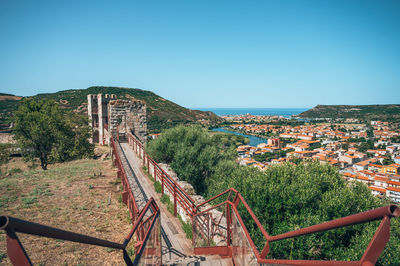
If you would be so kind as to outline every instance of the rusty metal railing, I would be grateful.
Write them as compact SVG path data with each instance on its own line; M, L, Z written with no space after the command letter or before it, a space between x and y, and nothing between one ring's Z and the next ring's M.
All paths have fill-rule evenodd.
M8 216L0 216L0 229L6 231L6 238L7 254L14 266L15 265L33 265L28 255L18 237L16 233L22 233L51 238L87 244L111 248L122 250L124 260L127 265L137 265L146 249L147 243L150 237L156 221L159 221L160 211L153 198L152 197L141 211L130 233L125 239L123 243L118 243L85 235L48 226ZM142 232L144 232L142 240L134 243L135 251L135 258L133 263L126 249L131 240L133 235L139 232L138 236ZM159 247L157 255L152 258L156 264L161 265L161 247ZM145 214L151 210L152 213L145 219ZM161 239L157 240L160 244Z
M177 216L177 209L179 205L189 217L192 217L196 209L195 202L178 183L177 181L173 180L168 173L167 173L148 155L144 148L142 143L133 135L131 133L127 133L129 144L135 152L142 160L144 166L146 166L150 174L154 177L155 181L160 181L162 189L162 194L167 193L173 196L174 212L174 216ZM154 170L150 173L151 168Z
M204 234L197 234L199 218L222 205L225 205L226 213L225 212L227 233L227 245L223 247L203 247L195 248L195 253L202 253L219 252L220 255L240 257L234 262L239 265L246 265L256 262L262 264L305 265L374 265L378 259L384 248L389 240L390 234L390 220L391 218L400 216L400 209L395 205L389 205L368 211L341 218L293 231L273 236L269 235L265 230L240 193L233 189L230 189L197 206L199 207L212 201L221 199L221 197L228 195L228 198L221 203L193 215L193 242L197 237L204 238ZM376 220L381 220L380 224L364 253L362 257L359 261L326 261L304 260L291 260L265 259L269 252L269 244L273 242L296 237L334 229L369 222ZM254 243L239 213L238 208L241 203L245 209L252 218L265 239L265 243L264 247L260 253ZM231 217L235 217L242 230L247 241L235 245L234 236L232 229L234 221ZM207 223L208 229L212 232L212 227L219 226L220 220L211 219L211 223ZM215 236L211 234L206 241L210 243ZM233 201L229 199L234 195Z
M371 265L375 264L387 243L390 236L390 219L400 216L400 209L395 205L390 205L323 223L278 235L270 236L260 222L239 192L232 188L196 206L193 199L147 154L141 142L133 135L128 132L128 140L130 145L143 161L143 166L146 166L150 174L150 165L153 169L153 176L156 181L160 179L162 186L162 191L164 195L165 189L172 193L174 200L174 212L175 216L178 203L192 219L193 243L195 254L217 254L232 257L236 265L267 264L306 265ZM360 261L329 261L265 259L269 252L269 243L277 241L353 225L370 222L377 220L382 220ZM250 216L265 239L265 245L260 253L257 248L248 231L238 210L239 205L243 206ZM217 201L216 205L206 208L204 207L213 201ZM215 237L219 238L218 244Z

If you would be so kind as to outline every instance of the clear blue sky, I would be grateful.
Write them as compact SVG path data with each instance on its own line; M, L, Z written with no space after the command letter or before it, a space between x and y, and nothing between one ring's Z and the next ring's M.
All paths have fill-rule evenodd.
M328 1L282 1L187 0L177 1L168 0L156 1L42 1L0 0L0 92L11 93L23 96L74 88L86 88L93 85L106 85L141 88L152 91L185 107L311 107L317 104L377 104L400 103L400 1L340 1L336 0Z

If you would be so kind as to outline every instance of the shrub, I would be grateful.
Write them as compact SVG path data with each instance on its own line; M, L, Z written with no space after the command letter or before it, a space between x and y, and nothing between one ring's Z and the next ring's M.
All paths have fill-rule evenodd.
M162 184L161 186L160 182L156 181L155 183L154 181L154 186L155 190L157 193L161 193L162 191Z

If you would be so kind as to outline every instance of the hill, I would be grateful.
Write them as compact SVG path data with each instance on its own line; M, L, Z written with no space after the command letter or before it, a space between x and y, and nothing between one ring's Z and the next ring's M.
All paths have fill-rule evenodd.
M49 93L39 94L31 97L38 99L52 99L60 103L63 108L70 109L82 114L86 114L87 110L87 94L115 94L120 99L128 99L134 97L147 103L148 128L150 132L157 132L164 128L168 128L180 123L189 123L198 122L207 125L212 125L222 120L212 112L206 112L188 109L161 97L150 91L133 88L110 87L102 86L96 86L85 89L77 89L60 91L55 93ZM4 123L5 119L7 119L18 106L18 100L10 100L0 101L0 123Z
M23 97L12 95L13 94L0 93L0 129L3 129L8 127L8 123L7 122L8 118L12 116L13 111L17 108L19 100Z
M396 121L396 122L400 121L400 105L396 104L392 104L390 105L319 105L298 115L298 117L305 118L357 118L363 120L369 120Z

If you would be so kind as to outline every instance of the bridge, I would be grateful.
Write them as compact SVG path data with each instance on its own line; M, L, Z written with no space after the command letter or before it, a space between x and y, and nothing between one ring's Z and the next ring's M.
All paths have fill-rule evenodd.
M116 243L6 216L0 216L0 228L7 232L7 254L14 265L32 265L28 255L18 238L17 233L24 233L113 248L122 250L123 257L127 265L262 265L374 265L388 242L390 237L390 219L400 215L400 209L395 205L390 205L289 232L273 236L268 234L240 193L232 188L204 202L197 202L158 164L147 154L141 142L137 137L129 133L122 135L117 134L109 140L114 165L118 168L117 176L121 179L123 187L122 200L128 207L133 226L123 243ZM267 258L270 243L282 240L357 224L370 222L377 220L382 220L364 253L359 261L328 261L273 259ZM255 245L241 216L238 209L246 211L265 240L264 248L260 249ZM187 239L180 224L186 218L192 226L192 240ZM162 195L169 197L173 206L172 211L161 202ZM155 191L153 181L161 183L161 194Z

